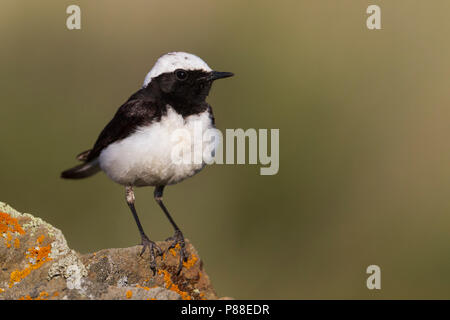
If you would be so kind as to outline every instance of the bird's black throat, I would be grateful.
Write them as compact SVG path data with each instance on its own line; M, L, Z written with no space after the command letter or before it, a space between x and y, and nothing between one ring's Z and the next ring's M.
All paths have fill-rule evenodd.
M210 106L205 102L211 88L212 81L202 80L208 76L207 72L195 70L197 71L186 71L187 75L187 79L180 81L174 73L165 73L155 78L145 87L140 90L141 98L151 100L156 103L161 111L161 115L164 115L167 110L167 106L171 106L175 111L184 117L201 113L207 110Z

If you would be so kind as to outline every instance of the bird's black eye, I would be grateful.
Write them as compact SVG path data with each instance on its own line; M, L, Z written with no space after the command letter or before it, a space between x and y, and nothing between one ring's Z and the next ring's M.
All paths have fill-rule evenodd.
M175 71L175 74L178 80L183 81L187 79L188 75L188 74L185 70L179 69Z

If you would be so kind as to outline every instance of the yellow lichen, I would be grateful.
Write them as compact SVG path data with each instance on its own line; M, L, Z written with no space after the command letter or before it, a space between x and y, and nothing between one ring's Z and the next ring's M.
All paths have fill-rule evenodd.
M131 290L128 290L126 293L126 298L128 299L132 298L132 294L133 295Z
M46 262L53 260L49 256L51 249L51 244L45 246L39 246L27 249L26 257L30 259L30 261L25 269L21 270L16 270L10 273L10 282L9 287L11 288L14 284L19 282L30 274L31 271L39 268ZM42 236L37 239L37 244L42 244L44 238Z

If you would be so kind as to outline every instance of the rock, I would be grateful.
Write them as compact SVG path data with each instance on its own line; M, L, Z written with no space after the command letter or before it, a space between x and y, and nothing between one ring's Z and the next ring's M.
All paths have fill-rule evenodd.
M21 213L0 201L0 299L31 299L44 300L67 299L134 299L143 300L214 299L218 298L203 267L203 263L193 245L186 238L186 247L190 257L179 275L175 274L179 256L178 248L166 251L170 243L164 242L157 243L165 253L157 261L157 272L154 277L149 267L149 256L147 252L140 256L141 246L122 248L106 249L87 254L81 254L69 248L62 232L41 219L25 213Z

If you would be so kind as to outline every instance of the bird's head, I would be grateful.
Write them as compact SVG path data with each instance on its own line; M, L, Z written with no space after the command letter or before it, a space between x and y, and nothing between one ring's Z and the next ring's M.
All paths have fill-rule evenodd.
M183 101L200 102L205 100L210 90L213 81L219 79L233 76L233 73L227 72L220 72L212 70L202 59L195 55L183 52L171 52L160 57L145 78L142 88L158 88L165 96L178 101Z

